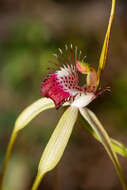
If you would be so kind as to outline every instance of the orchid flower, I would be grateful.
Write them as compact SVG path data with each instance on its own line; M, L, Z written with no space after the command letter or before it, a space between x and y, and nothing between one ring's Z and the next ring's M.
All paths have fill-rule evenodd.
M56 166L60 160L63 154L72 132L75 123L78 117L78 113L80 113L84 119L88 122L90 126L89 131L104 147L113 163L123 188L123 190L127 190L127 188L121 167L120 166L116 153L121 155L127 157L127 149L124 145L117 141L109 137L103 126L92 111L85 107L90 103L96 98L103 92L110 89L108 88L98 90L101 74L105 64L107 55L110 33L114 15L115 9L115 0L112 0L112 5L108 27L105 38L104 43L101 54L98 68L97 72L92 66L85 62L85 57L82 56L81 51L71 45L70 47L66 46L64 52L59 48L60 54L54 56L57 58L57 62L55 62L56 68L54 72L51 72L43 82L41 86L41 93L43 97L36 101L31 105L24 110L19 116L16 121L14 127L10 140L5 158L0 183L0 190L2 190L2 187L9 158L16 138L20 130L22 129L33 119L41 112L47 109L55 108L58 109L61 107L67 107L50 138L48 143L45 148L41 157L36 178L32 187L32 190L36 190L45 174ZM80 75L86 75L86 80L83 86L79 86Z

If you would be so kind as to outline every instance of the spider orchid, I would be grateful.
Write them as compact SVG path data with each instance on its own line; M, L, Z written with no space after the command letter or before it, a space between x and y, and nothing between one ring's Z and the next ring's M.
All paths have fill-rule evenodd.
M79 108L79 109L86 106L99 95L101 91L98 93L96 93L97 85L97 74L94 68L90 67L88 64L83 62L83 58L80 62L81 50L78 56L77 51L77 46L75 49L75 53L73 53L73 50L72 43L70 49L71 54L69 54L69 50L66 44L66 49L65 54L67 55L64 59L64 54L62 50L60 48L59 50L61 54L59 57L59 55L55 55L59 62L59 66L58 64L59 69L49 75L44 81L42 85L41 92L43 96L52 99L55 105L56 109L57 109L61 106L66 102L70 105L70 106ZM79 86L79 75L78 71L82 73L87 75L86 80L86 84L82 87Z
M104 67L106 60L108 48L109 38L115 10L115 0L112 0L112 5L108 27L105 38L99 62L98 70L97 71L87 63L84 61L85 57L82 57L80 50L79 52L76 46L73 50L73 46L69 47L65 46L65 50L63 52L60 48L59 51L60 51L59 55L55 55L57 59L55 71L50 73L47 78L43 82L41 88L41 93L44 97L41 98L25 109L19 116L16 121L10 140L4 162L3 167L0 184L0 190L2 190L2 187L9 158L16 138L20 130L22 129L33 119L41 112L47 109L56 108L56 109L67 106L66 110L61 117L53 133L50 138L48 143L41 157L36 178L32 187L32 190L36 190L38 187L43 177L47 172L51 170L57 165L61 158L65 149L69 139L78 116L78 112L82 115L84 119L88 122L90 126L88 130L104 147L112 161L119 177L121 183L124 190L127 190L127 187L125 181L116 153L121 155L127 157L127 149L124 145L117 141L109 137L107 133L100 122L92 111L85 107L107 89L108 90L110 88L105 88L98 91L100 81L101 73ZM86 75L86 82L82 87L79 84L80 75Z

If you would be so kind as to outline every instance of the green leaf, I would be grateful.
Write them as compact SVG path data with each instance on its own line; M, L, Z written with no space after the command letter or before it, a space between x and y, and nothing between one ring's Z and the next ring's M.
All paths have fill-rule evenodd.
M127 157L127 146L124 145L120 142L112 138L111 139L111 145L114 151L118 154L124 157ZM100 138L97 136L95 132L90 125L88 126L89 125L83 125L93 136L94 138L100 142L101 142ZM85 121L83 120L81 121L85 124Z
M111 30L112 25L114 17L115 10L115 6L116 2L115 0L112 0L112 6L110 14L109 22L107 30L105 37L104 43L102 49L100 57L98 69L97 73L98 77L98 85L99 85L101 74L104 68L106 61L108 49L109 42Z
M86 120L90 125L96 134L97 136L100 140L108 154L113 163L115 168L118 175L123 188L123 190L127 190L127 187L125 181L120 165L116 154L112 147L111 142L111 140L104 128L93 112L86 108L80 108L80 112L81 114Z
M64 113L61 118L56 127L52 135L51 136L49 141L43 153L39 164L37 176L33 185L32 190L36 190L44 174L51 170L57 165L60 160L62 156L69 139L70 136L72 132L73 127L76 121L78 114L78 108L74 107L69 107Z

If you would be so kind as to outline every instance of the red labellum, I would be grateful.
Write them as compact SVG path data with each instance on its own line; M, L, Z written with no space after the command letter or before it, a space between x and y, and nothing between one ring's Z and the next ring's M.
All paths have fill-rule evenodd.
M71 45L70 51L66 45L65 51L65 55L61 49L60 52L61 55L57 55L55 56L60 64L60 67L54 73L50 74L48 78L44 81L42 85L41 90L42 95L53 100L57 109L65 102L69 102L72 106L81 107L83 107L87 105L94 99L99 95L97 94L98 95L95 94L97 85L97 78L96 71L86 63L84 63L84 58L81 59L81 61L80 61L81 55L81 51L79 51L79 57L77 54L77 49L76 47L74 53ZM82 74L87 74L86 80L86 84L80 88L79 83L79 72L84 73Z
M57 73L53 74L44 82L42 86L41 91L43 95L44 96L52 99L54 102L56 106L56 109L58 109L65 101L67 99L70 97L70 93L65 91L64 90L62 86L58 81L57 78L57 74L55 74Z

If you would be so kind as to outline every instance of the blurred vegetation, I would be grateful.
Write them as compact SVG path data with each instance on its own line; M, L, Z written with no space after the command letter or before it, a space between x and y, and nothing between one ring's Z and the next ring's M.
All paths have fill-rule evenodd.
M40 97L41 97L40 90L41 83L48 72L48 67L52 67L49 61L55 60L52 54L57 53L59 46L62 50L65 45L72 43L78 46L87 57L87 61L92 65L97 66L106 28L110 1L107 5L107 1L79 1L79 4L72 1L46 1L34 3L30 1L20 3L21 7L16 9L17 2L13 1L13 7L9 1L1 1L1 13L0 26L4 28L0 31L0 79L1 83L0 88L1 95L0 104L0 168L2 167L2 163L5 153L6 148L15 119L22 109ZM127 39L126 35L127 25L127 14L125 10L126 2L121 0L117 5L117 18L114 23L112 32L109 52L107 64L102 79L102 86L111 86L112 91L111 94L105 93L91 104L90 107L98 116L101 120L106 128L112 136L122 141L127 145L126 137L127 133L126 120L127 122L127 63L126 65L127 56L126 52L127 48ZM121 189L117 183L117 178L109 160L103 149L84 129L79 121L77 123L65 155L60 164L60 179L59 186L63 189L74 190L113 189ZM30 189L33 180L36 173L36 170L41 153L63 111L61 108L57 111L53 110L44 112L30 124L28 128L24 129L18 139L13 154L8 171L7 179L4 190L13 189L24 190ZM50 190L56 189L54 183L54 172L51 172L40 186L40 189ZM121 158L126 174L127 172L126 161ZM100 185L98 179L103 182ZM17 180L19 183L12 183ZM92 167L89 169L89 164ZM110 182L107 184L107 179Z

